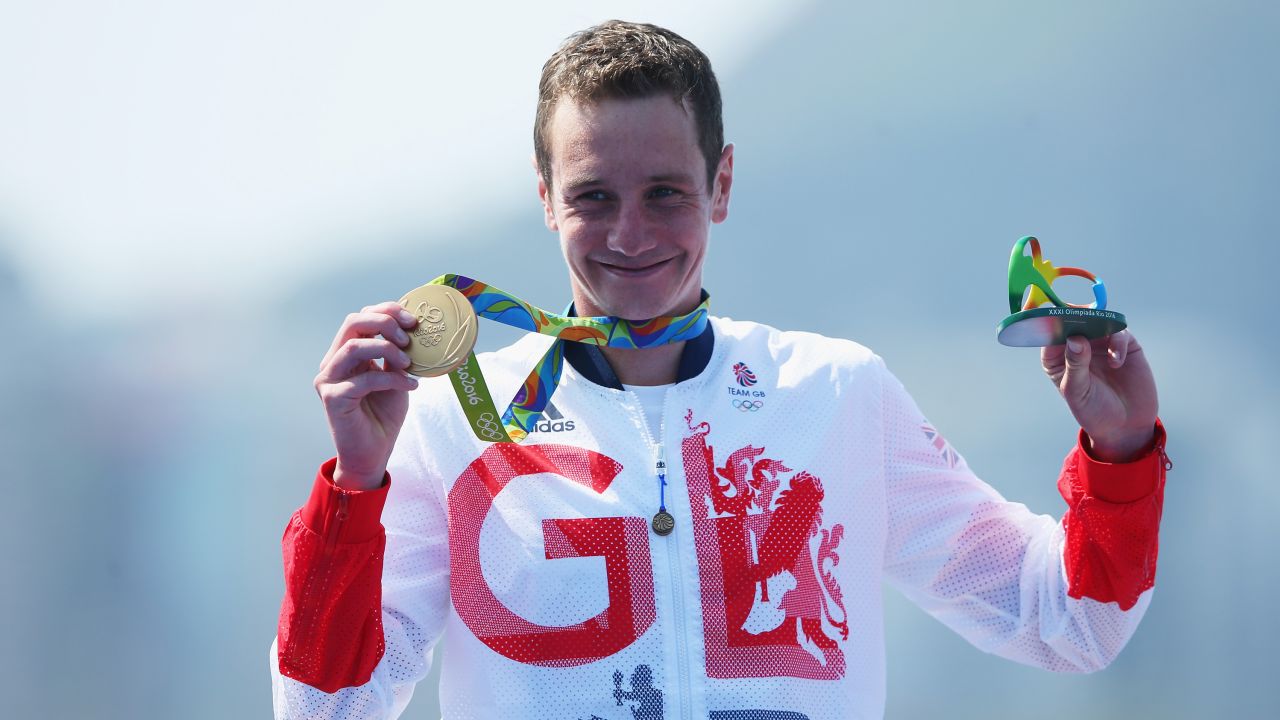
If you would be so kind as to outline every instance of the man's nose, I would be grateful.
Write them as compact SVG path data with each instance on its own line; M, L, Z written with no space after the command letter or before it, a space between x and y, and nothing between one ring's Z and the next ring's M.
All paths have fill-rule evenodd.
M644 208L638 203L623 202L619 205L615 218L608 235L608 246L610 250L626 256L633 257L641 255L657 246L657 238L646 218Z

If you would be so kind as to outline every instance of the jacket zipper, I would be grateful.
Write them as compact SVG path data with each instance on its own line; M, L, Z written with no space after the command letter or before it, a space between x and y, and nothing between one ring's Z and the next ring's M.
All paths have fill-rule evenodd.
M679 570L679 527L665 537L654 534L658 541L666 541L667 559L676 627L677 673L679 680L679 717L683 720L692 720L692 712L690 708L689 666L684 601ZM660 505L665 506L665 489L667 473L664 448L666 411L664 407L660 423L659 436L655 441L643 414L643 407L639 408L641 415L641 427L653 453L655 478L659 485Z
M1163 439L1157 444L1157 448L1162 461L1162 466L1165 472L1173 470L1173 462L1168 456L1165 451L1165 443Z
M668 545L669 567L671 571L671 579L673 590L677 629L677 670L680 681L680 696L681 718L693 718L690 708L688 663L687 652L687 635L685 627L685 611L679 578L679 574L676 569L679 557L678 546L678 533L672 533L671 539Z
M326 536L326 540L325 547L326 553L332 553L336 546L341 526L349 516L349 507L348 509L349 498L348 494L339 490L337 510L331 517L325 532Z
M671 533L668 538L663 538L667 542L668 567L673 599L674 612L677 630L676 634L677 654L677 674L680 684L680 718L692 718L689 703L689 683L684 601L679 570L679 531ZM655 474L661 486L665 484L666 468L663 442L659 441L656 446Z

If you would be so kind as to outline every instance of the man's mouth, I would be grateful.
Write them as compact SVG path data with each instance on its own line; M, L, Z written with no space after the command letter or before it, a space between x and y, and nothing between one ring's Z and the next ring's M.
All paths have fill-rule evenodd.
M658 261L641 265L621 265L605 262L600 262L601 266L610 273L621 277L634 278L645 277L657 273L668 264L672 261L670 258Z

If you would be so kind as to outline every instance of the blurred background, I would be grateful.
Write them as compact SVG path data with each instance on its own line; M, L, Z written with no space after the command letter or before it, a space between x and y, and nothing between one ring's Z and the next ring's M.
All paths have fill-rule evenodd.
M569 298L555 236L543 228L528 156L540 65L568 33L612 16L660 23L688 37L711 55L723 86L727 138L738 146L731 218L715 228L706 277L715 313L856 339L880 353L971 466L1007 496L1056 517L1064 510L1053 483L1075 425L1030 351L998 346L993 328L1006 313L1005 269L1015 239L1036 233L1055 264L1083 266L1102 276L1156 368L1171 459L1156 596L1139 632L1113 667L1093 676L1056 676L984 655L888 590L888 717L1260 717L1280 709L1272 657L1280 632L1276 472L1267 470L1278 434L1274 289L1279 222L1280 6L1266 0L1019 2L651 2L523 4L237 0L209 3L50 1L0 4L0 453L4 465L0 691L9 718L269 718L268 654L282 592L280 534L331 446L311 378L343 315L449 271L473 275L552 309ZM425 683L404 718L438 718L434 689ZM482 348L509 337L487 332Z

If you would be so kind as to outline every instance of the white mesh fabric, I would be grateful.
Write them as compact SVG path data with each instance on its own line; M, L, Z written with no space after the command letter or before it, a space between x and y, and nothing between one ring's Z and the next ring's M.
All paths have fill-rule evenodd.
M445 718L708 718L712 720L790 720L881 716L884 708L884 661L881 583L886 576L912 599L982 649L1054 670L1090 670L1109 662L1130 635L1148 600L1124 614L1115 605L1066 598L1058 524L999 498L929 424L877 357L854 343L717 318L715 351L704 373L667 390L662 415L668 474L667 507L677 521L674 534L662 539L646 529L658 499L644 412L635 395L593 385L567 366L554 400L560 422L504 456L471 436L447 382L422 383L392 459L392 484L382 519L388 531L382 603L387 649L370 682L329 695L274 673L276 717L388 718L397 716L428 669L432 647L444 629L441 700ZM546 344L528 337L500 354L481 357L494 397L509 398ZM449 556L473 542L477 571ZM548 457L559 458L561 472L525 471Z
M1122 649L1146 610L1150 592L1130 612L1120 612L1114 604L1068 598L1062 558L1063 533L1059 524L1049 516L1033 514L1022 504L1005 501L995 490L978 480L958 453L949 456L923 428L932 428L899 382L885 372L885 467L890 531L886 551L886 578L917 604L979 648L1019 662L1056 671L1087 672L1105 667ZM1051 474L1044 472L1044 482L1053 482Z

